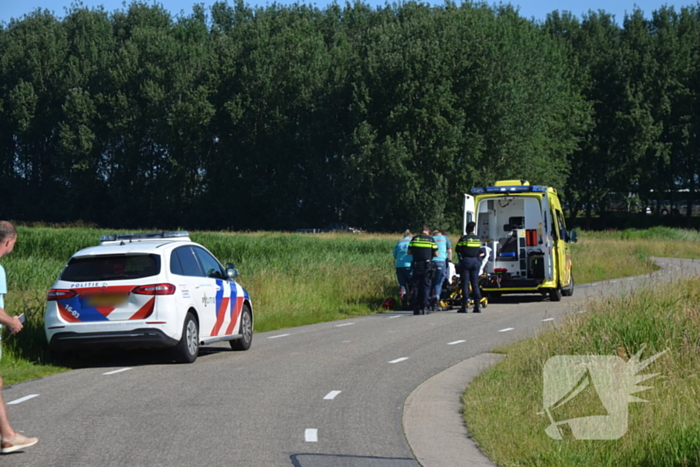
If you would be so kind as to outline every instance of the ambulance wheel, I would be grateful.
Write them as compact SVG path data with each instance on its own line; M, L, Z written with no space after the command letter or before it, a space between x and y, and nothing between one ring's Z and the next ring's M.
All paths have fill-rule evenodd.
M240 333L242 337L238 339L230 341L230 345L233 350L242 351L248 350L251 346L253 335L253 324L251 311L248 305L244 303L241 315Z
M173 357L176 362L181 363L192 363L197 359L199 348L199 341L198 324L194 316L191 312L188 312L184 320L182 336L179 342L173 349Z
M562 289L562 295L566 297L570 297L573 296L574 292L575 284L573 274L571 275L570 284L566 288Z
M549 295L550 301L555 302L561 301L562 297L562 289L558 287L557 288L551 289L550 288Z

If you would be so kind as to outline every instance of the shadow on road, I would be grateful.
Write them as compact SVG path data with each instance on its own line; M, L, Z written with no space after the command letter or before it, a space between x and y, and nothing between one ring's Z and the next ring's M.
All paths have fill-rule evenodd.
M152 365L177 364L173 359L169 349L116 349L96 349L68 352L60 356L59 364L72 369L87 368L107 368L128 366L133 367ZM235 352L227 346L200 346L198 359L204 358L209 355L222 353Z
M415 459L409 458L393 458L370 456L361 456L343 455L303 453L301 454L294 454L290 456L293 466L298 467L418 467L419 465Z

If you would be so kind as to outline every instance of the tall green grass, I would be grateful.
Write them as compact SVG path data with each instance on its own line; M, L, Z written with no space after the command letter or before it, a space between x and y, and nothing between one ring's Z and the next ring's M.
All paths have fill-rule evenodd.
M191 232L192 240L202 244L223 262L234 262L242 274L238 280L249 292L254 306L256 332L328 321L377 312L384 298L396 293L394 269L391 254L397 236L380 236L341 234L312 235L268 232L257 233ZM0 260L7 272L9 293L5 301L7 310L12 314L25 313L27 319L24 331L10 337L5 331L4 354L0 366L7 383L23 378L13 376L9 368L23 368L22 363L29 361L41 365L50 363L43 327L45 295L70 257L80 249L97 244L100 236L114 231L84 228L19 227L15 251Z
M537 337L502 349L509 357L475 380L466 391L464 397L464 415L472 435L490 458L502 466L700 466L700 378L700 278L696 277L668 285L662 285L626 296L588 303L585 313L572 315L561 325ZM630 403L628 432L619 440L553 440L544 431L549 423L548 418L537 414L542 411L542 373L546 360L555 355L616 355L627 360L645 345L641 360L667 349L671 349L640 374L660 374L640 385L654 388L635 395L649 403ZM559 419L605 413L595 397L576 397L567 404L567 415Z

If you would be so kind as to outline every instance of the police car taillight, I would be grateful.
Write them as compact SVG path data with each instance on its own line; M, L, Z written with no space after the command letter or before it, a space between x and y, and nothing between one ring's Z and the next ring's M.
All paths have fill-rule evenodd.
M78 294L73 290L65 289L50 289L47 294L47 301L53 301L71 298Z
M157 284L138 286L134 288L131 292L135 294L152 295L171 295L175 293L176 289L174 285L166 283Z

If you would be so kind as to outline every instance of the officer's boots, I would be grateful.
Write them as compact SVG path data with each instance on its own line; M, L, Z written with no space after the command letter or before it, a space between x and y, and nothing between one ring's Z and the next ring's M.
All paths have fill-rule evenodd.
M481 313L480 304L479 300L475 300L475 303L473 312L476 313Z

